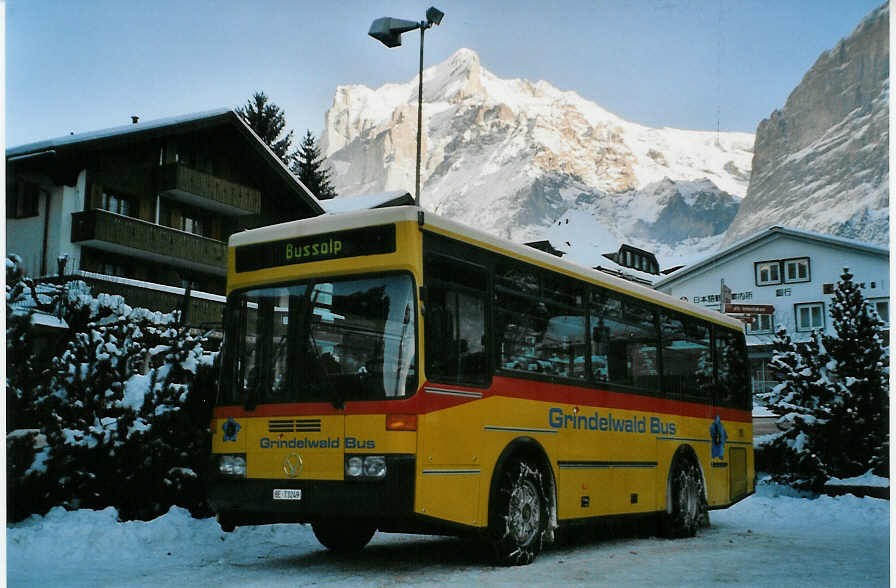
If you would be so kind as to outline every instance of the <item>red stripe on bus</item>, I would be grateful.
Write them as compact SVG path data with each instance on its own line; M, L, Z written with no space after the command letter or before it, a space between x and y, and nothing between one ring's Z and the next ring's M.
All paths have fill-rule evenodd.
M493 396L553 403L675 415L700 418L712 418L717 415L724 421L751 422L751 411L659 398L645 395L612 391L502 376L495 376L490 388L484 389L442 384L424 384L415 396L402 400L348 401L345 409L338 409L328 402L263 404L248 412L243 406L215 407L214 414L215 418L244 417L317 416L348 414L382 414L391 413L424 414L446 409L478 400L474 397L426 392L425 388L435 388L440 391L482 394L483 399Z

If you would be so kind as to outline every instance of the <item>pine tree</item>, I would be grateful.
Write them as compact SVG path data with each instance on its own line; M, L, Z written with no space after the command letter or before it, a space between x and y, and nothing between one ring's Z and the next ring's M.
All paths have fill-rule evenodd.
M292 171L297 175L299 179L318 199L322 200L334 198L337 194L330 180L330 170L326 167L317 142L311 132L307 130L303 140L296 153Z
M780 416L778 424L784 430L766 444L766 449L771 455L767 461L772 470L771 474L776 481L807 489L820 489L831 473L825 459L827 440L826 429L831 417L831 406L833 398L828 381L828 370L830 361L819 332L813 332L810 340L802 346L798 346L793 342L783 326L779 326L773 343L774 355L769 365L780 383L770 391L760 396L768 408Z
M293 131L291 130L281 137L284 131L285 123L285 113L281 108L270 101L264 92L255 92L245 106L237 108L237 112L253 130L285 164L289 165L294 154L290 152L293 136Z
M832 465L844 476L859 475L873 465L877 471L886 471L888 459L888 424L889 402L888 374L889 352L883 339L883 324L871 305L866 301L848 268L844 269L835 291L830 311L835 336L825 338L825 342L836 362L835 370L841 401L833 419L841 446L831 455Z
M871 468L880 475L887 475L889 460L888 416L889 404L888 369L889 351L883 338L883 324L873 309L865 300L851 273L845 268L835 290L831 313L834 336L823 336L815 330L807 343L797 347L780 326L774 344L774 354L770 366L781 383L761 397L772 411L780 415L779 423L785 430L767 442L762 449L768 453L765 459L775 479L798 487L819 490L828 477L844 478L859 475Z

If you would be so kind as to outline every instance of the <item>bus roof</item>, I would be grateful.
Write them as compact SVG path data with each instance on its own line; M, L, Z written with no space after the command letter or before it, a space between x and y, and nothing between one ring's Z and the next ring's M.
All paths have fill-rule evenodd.
M722 313L680 300L659 291L557 257L530 247L499 238L464 224L422 210L416 206L397 206L385 208L330 214L253 229L230 235L228 247L234 247L383 224L406 222L419 222L422 228L490 250L533 263L539 266L556 270L579 279L639 298L738 330L744 330L741 322Z

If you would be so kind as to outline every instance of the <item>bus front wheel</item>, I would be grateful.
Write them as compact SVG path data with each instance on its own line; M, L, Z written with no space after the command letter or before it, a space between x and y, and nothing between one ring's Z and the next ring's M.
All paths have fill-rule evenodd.
M541 550L549 517L542 473L534 463L524 460L518 460L513 462L503 471L494 506L495 510L489 530L490 540L497 562L502 565L524 565L532 562Z
M375 527L355 521L319 521L312 523L312 529L316 538L323 546L332 551L342 553L348 553L357 552L364 548L372 538L376 531Z
M698 467L691 459L679 458L674 463L669 478L669 503L662 521L662 531L664 536L671 538L693 537L696 533L698 526L706 519L707 507L702 480Z

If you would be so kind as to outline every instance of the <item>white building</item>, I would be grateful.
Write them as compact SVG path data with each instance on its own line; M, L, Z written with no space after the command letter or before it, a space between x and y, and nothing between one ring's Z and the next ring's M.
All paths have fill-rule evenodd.
M747 321L746 330L753 375L754 392L767 390L772 379L767 367L776 325L783 324L795 341L805 341L813 329L821 329L828 334L834 334L829 313L835 287L844 267L848 267L866 299L873 303L884 322L889 324L889 251L885 248L867 243L778 226L774 226L756 234L710 257L683 268L656 282L655 289L709 308L721 309L722 285L729 289L733 310L740 310ZM749 306L768 308L757 314Z

